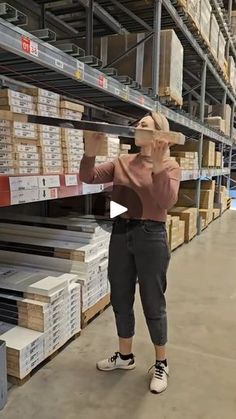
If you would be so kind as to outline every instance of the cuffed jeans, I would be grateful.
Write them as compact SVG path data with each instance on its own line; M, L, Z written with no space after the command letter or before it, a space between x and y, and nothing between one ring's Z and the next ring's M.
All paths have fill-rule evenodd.
M156 345L165 345L167 341L167 322L165 293L167 285L166 275L170 258L170 253L167 238L165 223L161 222L145 220L125 220L121 218L115 221L109 247L109 259L108 274L111 287L111 301L115 316L117 328L118 336L122 338L131 338L135 332L135 321L133 308L137 278L139 283L140 293L143 309L152 342Z

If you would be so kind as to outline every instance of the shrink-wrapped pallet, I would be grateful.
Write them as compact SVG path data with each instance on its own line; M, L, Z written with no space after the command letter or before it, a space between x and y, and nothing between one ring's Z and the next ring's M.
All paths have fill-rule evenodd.
M205 41L209 43L210 29L211 16L212 8L210 4L209 0L201 0L200 13L200 30L201 34Z
M183 48L181 43L176 35L174 30L165 30L161 32L160 62L159 91L159 96L169 96L177 102L177 103L182 105L183 100L182 97L183 73Z
M217 60L218 52L218 42L219 30L219 26L218 24L214 13L211 13L210 30L210 42L211 50L216 60Z
M218 44L218 62L223 71L224 69L225 54L225 50L226 42L224 36L221 31L219 31Z

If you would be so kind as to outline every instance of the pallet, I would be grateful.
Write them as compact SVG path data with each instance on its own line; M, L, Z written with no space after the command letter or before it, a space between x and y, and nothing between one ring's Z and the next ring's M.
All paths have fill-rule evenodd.
M23 385L30 380L30 378L49 362L52 360L60 353L73 341L78 338L81 334L81 332L79 332L74 335L66 342L63 345L50 355L38 365L28 374L24 378L20 378L9 375L7 377L9 382L14 385L21 386Z
M83 329L90 323L107 309L110 305L110 294L108 294L102 298L94 305L83 313L82 314L81 325L82 323L82 329Z
M169 95L165 96L160 96L160 102L164 105L169 106L167 105L172 106L173 106L173 107L181 109L183 103Z

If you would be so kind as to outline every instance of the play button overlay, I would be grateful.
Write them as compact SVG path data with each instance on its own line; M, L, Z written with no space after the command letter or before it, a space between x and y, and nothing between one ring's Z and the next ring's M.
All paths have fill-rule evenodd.
M117 223L121 226L123 223L123 230L125 233L126 228L124 223L121 222L122 218L129 219L141 219L143 212L143 205L138 193L131 188L126 186L117 184L113 184L113 187L104 188L103 192L93 195L92 214L93 214L91 220L95 222L104 230L111 233L112 226ZM113 234L121 234L122 230L120 226L119 229L113 229ZM144 202L148 203L149 196L147 196Z
M128 211L128 208L127 208L122 205L121 205L114 201L110 201L110 218L112 219L122 214L123 214Z

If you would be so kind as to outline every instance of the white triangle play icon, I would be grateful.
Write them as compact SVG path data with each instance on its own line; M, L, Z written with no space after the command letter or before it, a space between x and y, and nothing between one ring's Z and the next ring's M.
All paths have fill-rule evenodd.
M110 204L110 218L113 218L128 211L129 210L125 207L113 201L111 201Z

